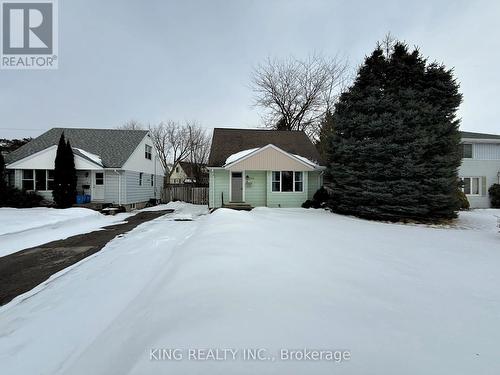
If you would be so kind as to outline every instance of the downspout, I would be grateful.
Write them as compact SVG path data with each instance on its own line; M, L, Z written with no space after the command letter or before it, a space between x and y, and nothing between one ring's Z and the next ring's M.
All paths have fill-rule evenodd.
M156 203L156 197L157 185L156 187L157 181L156 182L157 178L156 168L157 158L156 153L155 151L154 164L154 175L153 179L154 183L154 198Z

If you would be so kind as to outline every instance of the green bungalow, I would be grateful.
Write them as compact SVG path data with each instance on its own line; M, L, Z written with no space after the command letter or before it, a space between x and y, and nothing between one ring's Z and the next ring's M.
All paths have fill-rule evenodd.
M276 131L272 130L215 128L213 135L208 165L209 173L209 208L226 207L247 209L260 206L275 207L300 207L307 199L311 199L315 192L322 186L324 166L321 166L320 157L315 147L303 131Z

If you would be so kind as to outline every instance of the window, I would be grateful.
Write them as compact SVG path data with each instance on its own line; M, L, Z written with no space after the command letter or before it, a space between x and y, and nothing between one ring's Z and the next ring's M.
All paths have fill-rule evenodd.
M34 190L34 170L23 170L22 187L23 190Z
M303 172L283 171L272 171L272 192L303 192Z
M102 172L98 172L96 173L95 174L95 184L98 185L104 185L104 173Z
M149 145L145 145L145 158L151 160L152 158L152 147Z
M303 190L303 182L302 180L303 176L303 172L295 172L294 189L294 191L298 192L302 192Z
M54 188L54 170L47 170L47 190L53 190Z
M154 184L154 176L152 173L151 178L151 185L153 188Z
M462 158L473 158L473 153L472 146L473 148L472 144L462 144Z
M272 174L272 191L275 192L279 192L280 190L280 181L281 173L278 171L273 171Z
M35 170L35 190L40 191L45 191L46 189L46 170L41 170L37 169L39 170Z
M461 178L463 185L462 189L465 194L468 195L480 195L480 178L478 177L463 177L465 178Z
M29 170L23 170L22 183L22 189L27 190L46 191L54 189L54 170L36 169L31 169Z
M139 173L139 186L142 186L143 178L143 173L141 173L143 172Z
M175 167L177 168L175 169L176 173L179 173L179 167Z
M291 171L282 171L281 174L281 191L284 192L292 192L293 190L293 172Z

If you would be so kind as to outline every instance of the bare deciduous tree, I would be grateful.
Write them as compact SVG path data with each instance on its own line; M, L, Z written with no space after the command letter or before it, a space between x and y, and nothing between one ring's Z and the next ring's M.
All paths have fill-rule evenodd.
M189 134L187 130L187 123L184 126L177 122L172 121L168 121L166 130L168 143L170 147L170 157L174 164L178 161L185 159L189 152Z
M145 128L145 126L137 120L132 119L127 121L121 125L117 127L117 129L128 130L144 130Z
M169 172L168 164L171 147L169 142L168 133L168 125L162 122L161 121L158 125L154 126L149 125L150 134L158 154L158 156L166 174L170 173Z
M209 152L210 152L211 139L206 129L202 128L197 122L188 122L186 125L188 135L188 159L192 166L195 177L198 183L202 183L205 168L208 161Z
M207 161L210 147L210 137L206 130L200 126L197 122L193 121L182 124L174 121L166 121L154 126L149 126L150 133L161 162L166 171L168 172L168 165L170 160L174 164L180 161L187 161L192 163L194 173L198 181L200 181Z
M267 110L264 117L265 122L268 127L275 128L279 125L281 130L304 130L311 138L316 138L318 133L318 123L327 110L331 108L346 81L347 69L347 62L338 58L328 59L318 55L313 55L304 60L294 58L280 59L270 59L255 68L252 75L252 88L255 94L254 104Z

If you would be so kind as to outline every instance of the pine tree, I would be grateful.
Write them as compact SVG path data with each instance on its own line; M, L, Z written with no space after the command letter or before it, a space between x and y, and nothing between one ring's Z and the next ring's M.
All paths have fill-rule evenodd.
M354 83L340 98L333 115L334 128L329 146L329 173L332 179L333 198L330 204L335 211L374 219L393 220L409 219L431 220L455 217L459 204L456 193L458 186L457 168L460 164L458 121L455 116L462 97L458 90L459 86L453 77L453 71L435 63L428 64L417 49L410 52L404 43L397 42L386 56L379 45L360 68Z
M69 143L65 141L64 133L62 133L59 142L56 154L54 169L54 183L53 198L58 208L68 208L75 202L76 190L76 173L73 152Z
M5 160L0 150L0 194L5 194L7 186L6 176L5 167Z
M66 172L68 189L67 202L68 207L75 203L76 197L76 187L77 181L75 165L74 159L74 155L69 139L66 145L66 160L67 164L66 168L67 168Z
M328 156L329 142L331 142L331 135L333 132L334 125L333 122L333 115L330 110L327 110L323 119L320 124L319 139L316 145L316 147L320 155L323 160L328 160Z

